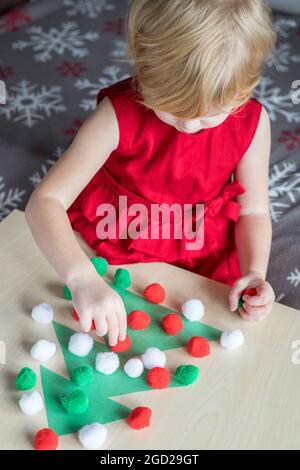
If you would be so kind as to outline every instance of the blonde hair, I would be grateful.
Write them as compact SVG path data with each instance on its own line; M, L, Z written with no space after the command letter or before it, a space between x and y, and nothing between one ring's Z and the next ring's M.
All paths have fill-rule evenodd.
M264 60L271 51L275 43L276 35L272 27L270 10L263 0L132 0L127 15L127 34L128 48L127 57L134 62L134 79L138 89L137 100L148 108L170 113L182 119L193 119L207 114L213 108L224 110L240 107L248 101L260 79Z

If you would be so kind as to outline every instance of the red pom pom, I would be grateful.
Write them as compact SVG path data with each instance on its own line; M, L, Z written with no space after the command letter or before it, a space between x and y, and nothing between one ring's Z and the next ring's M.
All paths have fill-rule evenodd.
M140 310L133 310L128 316L127 322L129 327L135 330L142 330L147 329L151 321L151 317L146 313Z
M163 318L162 323L163 328L168 335L175 335L179 333L183 328L183 322L181 316L175 313L170 313Z
M37 450L47 451L48 450L56 450L59 444L59 440L57 434L52 430L48 428L44 428L44 429L39 430L36 435L34 441L34 448Z
M133 409L129 415L127 419L127 421L128 425L137 430L143 429L144 428L150 426L150 422L152 414L152 412L150 408L144 407L138 407L134 409Z
M160 367L155 367L148 372L147 377L147 382L150 387L158 389L163 389L169 386L170 382L170 373L168 369Z
M147 301L157 304L164 302L166 295L165 289L159 284L157 283L153 283L145 288L144 292L144 296Z
M209 341L205 338L201 337L193 337L187 342L187 347L189 354L193 356L198 358L202 358L208 356L210 353L210 345Z
M74 308L73 310L73 317L75 320L75 321L79 322L80 319L78 314ZM96 328L94 320L92 320L92 324L91 331L96 330Z
M110 346L110 347L113 352L120 353L129 350L131 346L131 340L129 336L127 335L126 334L126 338L124 341L120 341L119 339L118 343L114 346Z
M257 295L257 292L255 288L247 288L243 293L243 295L246 295L253 296Z

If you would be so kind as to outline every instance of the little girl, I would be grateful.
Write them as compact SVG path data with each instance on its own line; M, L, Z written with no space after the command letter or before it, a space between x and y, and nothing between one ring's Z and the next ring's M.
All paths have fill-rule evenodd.
M80 233L97 255L105 257L111 264L160 261L167 262L230 285L229 306L232 311L237 310L239 297L247 287L256 288L256 296L243 295L244 305L239 311L244 320L261 321L271 312L275 298L273 289L266 279L272 236L268 202L268 181L270 150L270 122L266 110L251 95L259 81L264 60L274 45L275 37L268 8L262 0L133 0L128 12L127 31L130 56L134 64L134 76L100 90L97 99L98 106L81 128L72 144L33 193L26 208L26 219L38 245L53 267L71 289L74 306L80 317L80 327L88 332L94 319L98 336L108 334L110 346L126 337L126 312L121 299L96 272L88 257L79 246L72 228ZM197 219L194 208L203 203L204 224L204 244L196 249L188 249L185 237L146 237L153 221L149 219L139 236L131 237L119 231L105 237L99 228L105 219L105 210L116 209L118 217L117 228L124 223L124 214L120 207L125 198L129 207L127 226L134 220L132 209L138 205L150 210L154 204L172 209L189 205L193 208L190 216L194 224ZM137 229L144 224L138 217ZM171 228L176 225L171 215Z

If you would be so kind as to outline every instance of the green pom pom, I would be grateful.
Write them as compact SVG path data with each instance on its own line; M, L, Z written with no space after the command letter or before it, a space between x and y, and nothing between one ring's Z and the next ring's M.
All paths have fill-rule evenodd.
M64 298L67 300L72 300L72 295L70 290L67 285L64 285Z
M115 273L114 278L114 283L115 285L124 289L129 288L131 284L131 281L129 271L125 269L119 268L118 268Z
M32 369L28 368L23 368L19 373L17 377L16 378L16 388L22 391L25 391L33 389L36 385L37 381L37 377L35 372Z
M189 385L193 383L198 379L199 375L199 368L195 366L191 365L181 365L176 369L175 376L178 381L185 385Z
M242 296L241 296L238 303L238 309L242 308L244 304L244 300L243 300Z
M106 273L108 268L108 264L105 258L99 257L94 257L90 259L95 268L97 272L100 276L104 276Z
M93 379L93 371L92 367L88 366L81 366L83 367L78 367L73 370L72 375L73 381L79 386L89 386Z
M78 415L83 413L87 411L88 407L88 398L87 394L83 391L79 389L78 389L66 395L61 397L61 404L62 406L67 412L68 413L72 415Z

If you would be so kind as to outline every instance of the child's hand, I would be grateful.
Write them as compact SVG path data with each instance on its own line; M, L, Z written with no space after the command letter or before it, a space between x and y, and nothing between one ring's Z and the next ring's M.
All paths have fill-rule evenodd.
M242 277L235 282L230 291L229 296L230 310L235 311L238 307L239 300L244 290L248 288L252 288L256 289L257 294L253 296L247 295L243 295L242 298L244 301L243 307L239 309L239 313L244 320L252 322L256 322L263 321L272 311L275 299L275 294L272 286L257 273L252 272Z
M96 328L96 333L99 337L108 334L109 345L114 346L119 341L124 341L126 337L127 319L126 311L121 297L111 288L107 285L105 281L96 274L87 280L79 283L75 286L71 286L73 305L80 318L80 326L83 332L88 332L91 328L92 320L94 320Z

